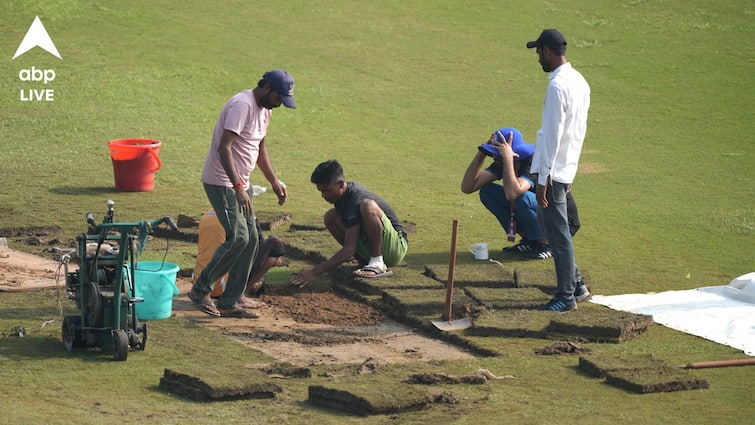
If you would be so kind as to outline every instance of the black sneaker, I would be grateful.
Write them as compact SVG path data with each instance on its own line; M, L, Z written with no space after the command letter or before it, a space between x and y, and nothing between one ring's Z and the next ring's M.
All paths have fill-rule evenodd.
M532 242L525 239L521 239L518 244L511 246L502 248L503 253L504 252L523 253L532 251Z
M535 242L532 246L532 252L527 252L522 255L522 258L529 260L542 260L550 258L553 256L552 251L548 245Z
M537 310L546 311L552 311L565 312L575 310L577 309L577 302L572 300L573 301L564 301L558 298L559 297L555 297L546 304L537 308Z
M574 295L576 302L581 302L587 300L592 296L590 292L584 283L585 282L579 282L577 283L577 287L574 293Z

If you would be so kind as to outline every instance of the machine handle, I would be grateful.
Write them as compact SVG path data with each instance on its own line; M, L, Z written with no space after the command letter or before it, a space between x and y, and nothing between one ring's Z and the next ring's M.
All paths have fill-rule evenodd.
M166 222L170 228L170 229L174 231L178 231L178 228L174 220L169 216L166 217Z
M151 228L155 228L159 226L160 224L165 223L169 226L171 230L175 231L179 230L174 220L169 216L165 216L159 219L155 220L154 220L150 223L151 227Z

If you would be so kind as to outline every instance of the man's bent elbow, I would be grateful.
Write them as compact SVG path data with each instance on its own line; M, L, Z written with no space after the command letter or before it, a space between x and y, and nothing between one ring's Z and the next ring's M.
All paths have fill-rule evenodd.
M517 199L517 198L521 196L521 194L510 193L506 193L505 196L507 201L513 201Z
M470 194L475 192L475 189L473 185L469 185L462 183L461 188L461 192L465 194Z

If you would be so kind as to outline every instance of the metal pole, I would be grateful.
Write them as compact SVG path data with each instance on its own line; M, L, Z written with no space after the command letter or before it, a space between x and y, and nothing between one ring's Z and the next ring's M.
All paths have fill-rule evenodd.
M755 365L755 358L750 358L748 359L727 360L715 361L695 362L680 366L681 367L687 369L716 368L721 367L742 366L747 365Z

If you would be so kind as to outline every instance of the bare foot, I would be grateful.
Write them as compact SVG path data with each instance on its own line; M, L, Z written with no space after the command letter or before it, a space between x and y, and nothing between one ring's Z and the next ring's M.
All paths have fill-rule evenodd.
M267 305L264 302L256 301L252 299L242 295L243 296L239 299L237 303L238 307L243 308L252 308L250 309L259 308Z

